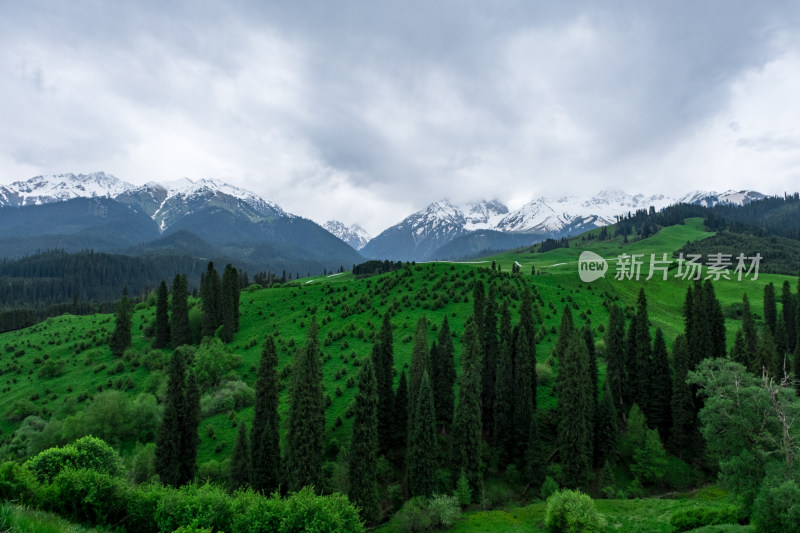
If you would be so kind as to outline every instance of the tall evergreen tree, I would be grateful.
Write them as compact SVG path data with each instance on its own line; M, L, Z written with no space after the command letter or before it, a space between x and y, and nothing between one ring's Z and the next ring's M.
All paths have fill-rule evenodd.
M201 287L200 291L202 300L203 315L201 325L201 336L213 336L220 325L222 320L221 313L221 283L218 273L214 267L213 262L209 262L207 269L201 281Z
M127 295L127 288L125 288L121 299L117 306L115 318L115 327L109 345L112 353L117 356L122 356L125 350L131 346L132 336L131 332L132 316L132 308Z
M355 396L355 413L350 450L349 473L349 495L352 502L360 508L362 517L369 522L377 519L379 511L379 502L377 482L378 443L377 422L377 384L371 360L367 358L362 363L358 378L358 391Z
M652 414L649 384L651 375L652 355L652 341L649 329L649 317L647 309L647 300L644 290L640 289L637 301L637 314L631 323L628 346L629 352L626 356L629 362L629 374L634 392L631 402L639 404L649 421Z
M481 344L483 355L483 365L481 378L482 388L481 398L482 402L482 426L489 442L493 442L494 418L495 389L497 365L499 354L497 319L497 286L493 283L489 288L485 309L483 326L481 330L483 337Z
M432 392L427 372L424 372L418 393L409 435L408 448L407 482L410 495L428 497L432 495L435 487L435 477L437 464L436 453L435 415Z
M557 339L552 352L553 357L558 361L566 349L567 344L568 344L575 329L571 308L569 305L565 305L563 310Z
M513 423L515 448L514 455L514 461L519 467L521 465L528 442L532 419L535 414L535 401L532 391L534 390L531 382L536 379L533 356L530 352L530 345L528 341L526 328L521 326L517 328L516 350L514 362L514 391L515 395L514 402Z
M792 293L788 280L783 282L782 291L782 317L785 327L787 342L786 351L790 353L794 351L796 339L796 320L795 316L797 311L796 307L797 303L796 299Z
M200 422L200 389L194 371L188 369L186 383L185 410L183 420L183 429L181 443L182 456L181 471L181 484L190 483L195 477L197 469L197 454L199 449L200 439L198 431Z
M393 388L393 367L394 369L392 327L390 322L391 312L386 312L383 317L382 324L372 349L371 357L376 378L378 397L378 433L380 450L385 453L389 450L393 437L393 425L392 416L394 399Z
M429 371L428 331L426 319L422 317L417 322L414 336L409 373L409 401L410 405L417 405L417 397L422 380L422 375ZM413 426L414 421L415 411L410 415L410 421Z
M704 294L708 327L707 334L709 338L708 344L711 351L707 356L717 358L724 358L726 355L727 342L726 344L726 332L721 305L715 294L714 288L710 280L706 280L704 284Z
M230 467L229 490L232 492L249 485L251 472L250 461L250 450L247 433L246 425L244 422L240 422L238 427L237 436L231 456Z
M780 353L768 328L762 330L756 354L756 360L758 364L756 375L760 377L763 372L774 378L780 378L783 374L784 354Z
M622 410L626 405L629 384L625 354L624 340L625 334L625 318L623 312L617 304L609 302L609 323L604 335L605 345L605 355L607 367L606 374L613 404L617 410Z
M156 349L165 347L169 344L170 340L169 318L168 311L169 306L168 295L168 289L165 281L163 279L159 286L157 296L155 331L155 336L153 345Z
M569 487L582 487L586 485L593 457L593 419L590 376L587 350L584 341L577 333L573 332L560 359L557 377L558 405L557 442L565 485Z
M255 388L255 397L254 414L251 432L251 454L252 476L251 483L254 489L268 495L280 485L280 459L278 397L279 382L277 372L278 357L273 337L268 335L265 341L260 360Z
M188 311L188 281L185 274L176 274L173 280L172 289L172 306L170 320L171 347L176 348L185 344L190 344L191 338Z
M591 378L593 403L596 409L598 402L598 378L599 374L594 335L591 327L588 323L582 330L582 335L588 351L589 359L589 369Z
M454 394L454 388L456 377L455 367L454 348L447 316L445 316L439 331L436 351L431 350L431 378L434 397L434 403L437 422L446 432L452 423L455 403Z
M775 294L774 284L771 282L764 287L763 305L764 309L764 320L772 335L776 334L775 333L777 321L777 312Z
M179 486L183 483L181 469L184 458L182 446L185 432L185 417L187 412L186 389L186 379L187 357L191 352L187 349L180 348L175 350L170 360L167 371L168 375L166 394L162 419L156 438L155 462L154 467L162 483L173 486Z
M483 364L479 336L480 330L472 319L468 323L462 338L462 371L459 381L459 400L456 407L453 428L453 446L454 472L464 471L473 494L478 494L481 482L480 461L480 447L482 430L481 409L481 371Z
M608 382L606 382L604 388L603 396L598 405L595 416L594 443L594 462L595 466L599 466L609 459L616 445L618 431L615 405Z
M510 326L510 314L507 302L505 302L502 309L501 318L500 348L496 376L494 416L494 430L495 444L498 450L500 467L505 467L514 460L516 444L514 426L515 389Z
M667 441L672 423L671 401L673 388L666 344L662 330L658 327L654 338L651 370L649 407L650 411L649 425L659 431L662 440Z
M393 447L399 451L405 450L408 431L409 408L408 401L408 388L405 370L403 370L400 377L397 388L395 392L393 409L394 435Z
M526 479L529 484L535 487L540 486L544 479L544 459L542 456L542 445L539 431L537 418L534 414L531 419L531 426L528 433L528 440L526 444L523 466L523 471Z
M691 368L691 355L689 351L687 339L684 335L679 335L675 340L673 346L673 358L675 369L671 407L673 420L670 441L672 452L684 460L692 462L699 460L702 450L702 438L699 433L698 426L697 408L692 387L685 381Z
M220 299L220 320L222 327L221 337L223 342L227 343L232 341L238 328L239 300L239 276L237 270L229 263L224 270L221 284Z
M305 486L321 487L325 424L323 396L323 381L321 365L321 351L318 338L318 326L315 317L309 326L306 345L296 355L292 373L289 406L289 421L287 437L287 453L286 458L289 490L298 490Z
M747 354L745 346L745 337L743 332L743 328L739 328L736 333L734 343L730 353L730 357L732 361L739 363L746 367L749 367L751 358Z
M742 326L744 341L743 352L746 358L745 360L740 362L747 367L752 369L758 342L758 336L747 293L743 293L743 305Z

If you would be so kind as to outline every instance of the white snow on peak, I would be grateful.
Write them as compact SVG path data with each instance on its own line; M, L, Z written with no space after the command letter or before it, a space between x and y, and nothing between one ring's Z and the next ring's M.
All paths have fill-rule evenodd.
M508 207L497 199L489 201L482 201L465 206L461 209L466 213L465 217L467 222L465 228L470 231L474 230L491 229L495 228L501 219L510 212Z
M371 238L367 231L357 224L354 224L348 227L343 223L337 220L329 220L322 226L328 231L335 236L345 242L353 248L359 250L365 246Z
M4 203L11 201L20 206L33 205L39 205L68 200L81 197L104 197L113 198L135 187L131 184L103 172L96 172L89 174L64 174L36 176L27 180L15 182L5 187Z

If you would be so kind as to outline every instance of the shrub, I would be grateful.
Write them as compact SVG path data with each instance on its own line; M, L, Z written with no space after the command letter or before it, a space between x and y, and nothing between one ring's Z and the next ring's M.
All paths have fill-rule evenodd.
M537 362L536 367L537 382L539 386L550 386L553 381L553 370L551 366L546 364L538 363Z
M65 365L64 361L56 361L51 359L47 359L41 367L38 372L38 376L42 378L51 378L60 376L65 373Z
M5 462L0 465L0 501L5 501L14 500L22 503L31 502L34 498L36 486L36 482L33 475L25 468L13 462Z
M74 470L68 467L56 475L51 485L44 492L43 503L47 508L72 521L101 525L112 525L117 524L126 517L128 504L128 484L124 479L90 469Z
M428 509L431 516L432 523L435 527L448 528L452 526L460 516L461 512L459 502L455 497L446 495L435 495L429 502Z
M234 410L254 403L255 394L254 390L241 380L229 380L221 383L217 389L202 396L200 404L202 416L205 417L218 413Z
M432 528L447 528L452 526L461 514L459 503L455 497L444 495L435 495L432 499L417 497L407 501L397 514L396 519L403 531L410 533L430 530Z
M725 506L723 507L710 508L704 507L694 507L677 511L670 517L670 524L680 532L687 531L710 525L738 523L738 508L731 506Z
M547 476L541 487L540 495L543 500L547 500L553 494L558 491L559 487L557 482L551 476Z
M124 472L121 459L117 452L102 440L91 436L87 436L63 447L51 448L40 453L24 464L40 482L51 482L62 471L68 468L77 469L89 469L114 476L119 476Z
M605 518L597 511L593 500L588 495L576 490L564 489L556 492L547 499L545 520L545 524L551 531L568 533L589 532L599 531L607 525Z
M794 479L783 480L781 476L768 475L763 481L758 495L753 506L752 519L757 531L765 533L779 533L797 530L798 519L800 519L800 488Z

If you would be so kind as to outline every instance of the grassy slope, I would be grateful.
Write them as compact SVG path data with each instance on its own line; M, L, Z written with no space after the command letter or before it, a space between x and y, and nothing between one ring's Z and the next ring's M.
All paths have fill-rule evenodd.
M0 507L0 531L18 533L99 533L107 530L94 528L90 529L70 523L51 513L34 510L9 503L2 503Z
M614 281L612 262L609 276L587 286L577 276L577 259L583 249L590 249L611 260L621 253L669 254L687 242L708 236L699 220L690 220L684 225L667 228L646 240L625 244L618 238L603 242L573 239L570 248L554 250L543 254L510 252L489 258L486 262L417 264L408 275L401 271L358 281L350 273L301 280L297 286L241 292L241 329L229 347L243 358L237 373L252 386L264 335L274 334L279 347L279 367L290 363L294 350L290 344L302 345L314 306L318 322L329 316L331 321L321 326L321 341L330 333L345 330L344 337L322 349L332 357L323 365L326 391L334 400L325 413L329 437L345 443L349 438L351 422L344 415L356 389L346 387L347 376L355 376L358 370L347 356L354 350L358 358L369 355L371 347L370 332L379 327L382 314L392 301L408 299L393 318L397 374L409 361L415 324L422 315L439 324L447 313L455 334L457 355L464 324L471 311L470 276L494 259L507 273L515 262L521 263L524 276L535 284L544 301L542 313L547 331L558 327L561 310L572 298L577 306L576 322L582 324L581 311L594 326L608 322L603 302L605 292L617 297L623 305L634 305L640 286L647 290L652 326L663 328L669 343L682 329L681 307L689 282L672 278L667 281ZM149 372L126 364L122 373L112 373L119 361L111 355L106 345L114 320L108 315L78 317L66 315L20 331L0 334L0 370L15 359L21 364L21 371L1 374L0 416L17 400L31 399L37 406L54 412L68 399L76 399L81 392L96 393L99 387L132 376L134 394L146 390ZM218 414L202 421L199 463L229 456L236 433L226 414ZM757 281L721 281L714 284L724 309L740 301L743 291L749 294L756 316L761 317L763 286L772 280L778 287L788 278L794 289L796 281L788 276L761 275ZM134 316L134 348L145 350L150 344L142 334L145 324L154 321L155 308L140 305ZM44 355L67 363L65 376L43 379L36 374ZM432 311L434 286L441 278L455 298L442 308ZM556 335L550 334L537 346L537 358L541 363L548 358ZM364 295L370 304L364 312L341 318L344 305L353 306ZM539 387L539 405L547 410L557 404L548 387ZM398 278L399 282L383 296L367 296L372 288ZM4 438L17 427L18 423L1 416L0 429ZM238 420L251 420L252 407L238 411ZM739 322L728 318L729 343ZM335 382L334 373L345 366L348 375ZM287 411L286 392L284 387L281 410L285 422ZM206 436L207 425L215 426L215 440ZM423 288L428 291L428 299L414 299ZM531 264L543 273L530 278ZM341 428L333 426L338 416L345 420ZM22 349L26 353L17 358L13 354ZM338 398L335 393L337 386L344 392ZM199 309L191 311L196 321ZM430 331L430 341L437 333Z

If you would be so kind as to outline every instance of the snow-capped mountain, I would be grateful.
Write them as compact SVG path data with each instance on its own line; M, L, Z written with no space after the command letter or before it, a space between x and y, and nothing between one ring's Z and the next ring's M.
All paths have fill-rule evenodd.
M371 238L367 231L357 224L354 224L349 227L337 220L328 220L323 226L326 230L346 243L356 250L363 248Z
M676 200L676 203L684 203L697 204L709 207L719 204L725 204L744 205L753 201L764 199L766 196L760 192L745 190L739 191L729 190L722 193L718 193L714 191L707 191L697 190L689 193Z
M489 201L483 201L463 207L467 223L465 228L469 230L490 229L496 227L500 220L509 213L508 207L497 199Z
M113 198L133 188L133 185L103 172L97 172L89 174L65 174L37 176L24 181L18 181L6 186L0 186L0 207L38 205L78 198L104 197Z

